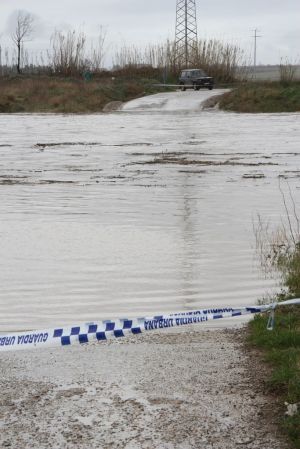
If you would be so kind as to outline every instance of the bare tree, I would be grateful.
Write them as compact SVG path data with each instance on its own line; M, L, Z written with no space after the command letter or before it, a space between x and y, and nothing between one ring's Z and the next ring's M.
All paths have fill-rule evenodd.
M0 76L4 75L3 74L2 58L2 50L1 41L0 44ZM3 35L0 35L0 39L2 36Z
M13 41L17 47L17 71L20 75L21 71L21 61L22 47L25 41L29 40L34 30L34 21L35 19L33 15L25 11L20 10L17 11L15 27L13 33L12 31L11 37Z

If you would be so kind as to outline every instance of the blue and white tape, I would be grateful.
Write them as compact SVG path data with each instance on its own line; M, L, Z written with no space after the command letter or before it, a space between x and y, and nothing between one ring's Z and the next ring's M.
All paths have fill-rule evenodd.
M283 302L249 307L232 308L203 309L158 316L127 319L107 320L96 322L92 322L70 327L63 327L37 331L17 333L6 335L0 335L0 352L16 350L50 347L68 346L76 343L83 344L95 341L103 341L113 338L119 338L129 334L134 335L153 330L176 328L183 326L203 323L207 321L253 314L261 313L269 311L274 311L275 307L280 306L296 304L300 304L300 298Z

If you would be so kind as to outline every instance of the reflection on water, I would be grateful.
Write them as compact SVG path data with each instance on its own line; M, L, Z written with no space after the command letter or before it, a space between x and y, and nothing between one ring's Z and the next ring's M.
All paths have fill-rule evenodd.
M300 185L299 115L245 115L179 110L174 113L166 107L168 97L161 112L155 98L145 109L136 103L126 111L105 115L62 116L46 115L1 115L0 162L0 231L1 247L0 270L0 331L48 326L118 316L147 314L213 305L235 305L252 304L274 286L274 281L264 279L257 266L254 251L253 220L258 213L276 223L283 212L278 185L278 176L286 177L298 197Z

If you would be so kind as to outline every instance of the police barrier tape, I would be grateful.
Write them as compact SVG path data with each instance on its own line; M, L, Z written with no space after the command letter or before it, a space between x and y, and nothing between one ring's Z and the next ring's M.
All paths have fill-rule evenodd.
M128 334L135 335L147 331L170 328L175 328L187 325L203 323L207 321L260 313L271 311L270 319L268 325L268 329L272 329L274 324L274 311L276 307L280 306L300 304L300 298L279 303L275 303L250 307L205 309L181 312L172 314L149 317L127 319L107 320L96 322L91 322L76 326L10 334L11 335L0 335L0 352L47 347L51 347L68 346L74 343L84 344L94 341L104 341L108 339L123 337Z

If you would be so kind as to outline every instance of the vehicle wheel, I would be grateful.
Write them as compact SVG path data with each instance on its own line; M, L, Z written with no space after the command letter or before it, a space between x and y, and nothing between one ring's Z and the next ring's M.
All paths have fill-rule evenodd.
M195 91L199 89L197 89L197 85L195 82L193 85L193 90Z
M182 92L183 91L186 91L186 88L184 84L182 83L180 88Z
M213 86L211 86L207 89L212 90L213 90Z

